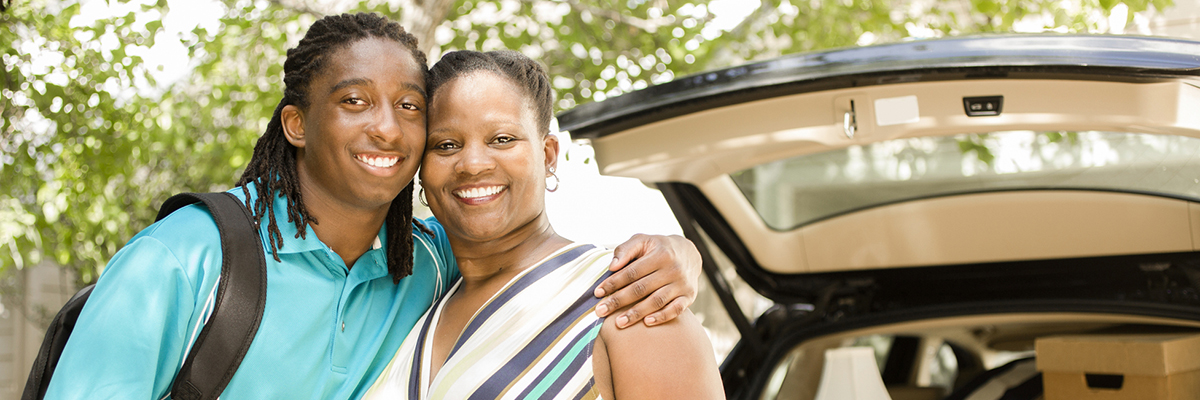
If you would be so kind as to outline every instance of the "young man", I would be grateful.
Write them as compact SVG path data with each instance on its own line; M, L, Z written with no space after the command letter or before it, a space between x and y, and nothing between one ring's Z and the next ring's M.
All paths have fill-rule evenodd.
M425 142L425 59L414 39L395 23L371 14L330 16L316 22L285 61L285 93L234 194L243 200L258 221L267 261L267 301L257 336L222 396L232 399L288 398L339 399L359 398L387 364L414 323L458 274L444 231L437 222L411 220L412 179L421 160ZM100 278L63 353L47 393L47 399L162 399L168 394L175 375L212 308L221 256L217 230L207 208L189 205L141 232L115 256ZM693 284L699 273L699 257L691 243L684 239L640 236L620 247L614 267L637 261L601 286L606 294L637 279L650 297L616 320L630 325L662 304L667 306L651 316L657 323L677 317L695 295ZM614 310L644 295L627 289L603 301L601 309Z

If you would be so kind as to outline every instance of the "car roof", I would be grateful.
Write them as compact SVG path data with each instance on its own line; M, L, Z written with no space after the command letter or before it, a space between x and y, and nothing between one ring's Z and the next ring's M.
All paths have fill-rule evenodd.
M1062 79L1078 73L1082 79L1135 80L1200 76L1200 43L1181 39L1151 37L1096 35L1012 34L971 36L856 47L793 55L691 75L598 102L583 104L558 115L560 130L572 132L572 137L591 139L660 120L717 107L790 94L937 79L983 78L1016 75L1030 77L1050 76Z

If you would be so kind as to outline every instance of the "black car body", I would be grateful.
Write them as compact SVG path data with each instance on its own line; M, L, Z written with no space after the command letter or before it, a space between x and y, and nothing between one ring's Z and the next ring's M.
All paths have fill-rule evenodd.
M967 384L1015 357L1031 357L1035 338L1053 334L1104 331L1191 331L1200 328L1200 87L1200 43L1165 38L1057 35L1012 35L930 40L802 54L691 76L578 107L558 116L561 129L591 142L602 174L635 177L660 189L688 237L701 247L708 281L741 337L721 366L729 399L812 399L820 376L821 349L883 340L876 348L881 373L894 398L961 398ZM764 313L748 312L735 291L739 278L773 304ZM937 376L937 368L954 370Z

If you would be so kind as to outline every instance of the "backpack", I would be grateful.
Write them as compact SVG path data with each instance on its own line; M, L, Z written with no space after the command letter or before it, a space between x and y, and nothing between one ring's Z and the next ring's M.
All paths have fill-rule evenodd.
M169 397L178 400L217 399L228 383L244 357L257 331L262 318L266 292L266 271L264 254L257 228L249 212L236 197L228 193L183 193L170 197L159 210L156 220L160 220L179 208L202 201L210 211L218 227L222 252L222 263L217 295L211 315L199 334L176 377ZM76 293L56 315L48 329L32 369L21 400L42 400L59 358L78 317L94 286L90 285Z

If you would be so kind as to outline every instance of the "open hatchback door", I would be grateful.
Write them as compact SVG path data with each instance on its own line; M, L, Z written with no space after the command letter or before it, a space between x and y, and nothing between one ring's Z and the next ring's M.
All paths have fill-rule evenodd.
M825 350L853 345L874 347L880 375L893 399L967 398L974 384L1014 360L1032 360L1035 339L1056 334L1128 331L1193 332L1200 324L1200 43L1158 38L1099 36L1019 35L919 41L798 55L691 76L576 108L558 116L561 129L591 142L602 174L637 178L661 190L687 236L701 248L709 281L741 337L721 366L729 399L812 399L818 392ZM775 304L764 313L748 315L732 291L729 270Z

